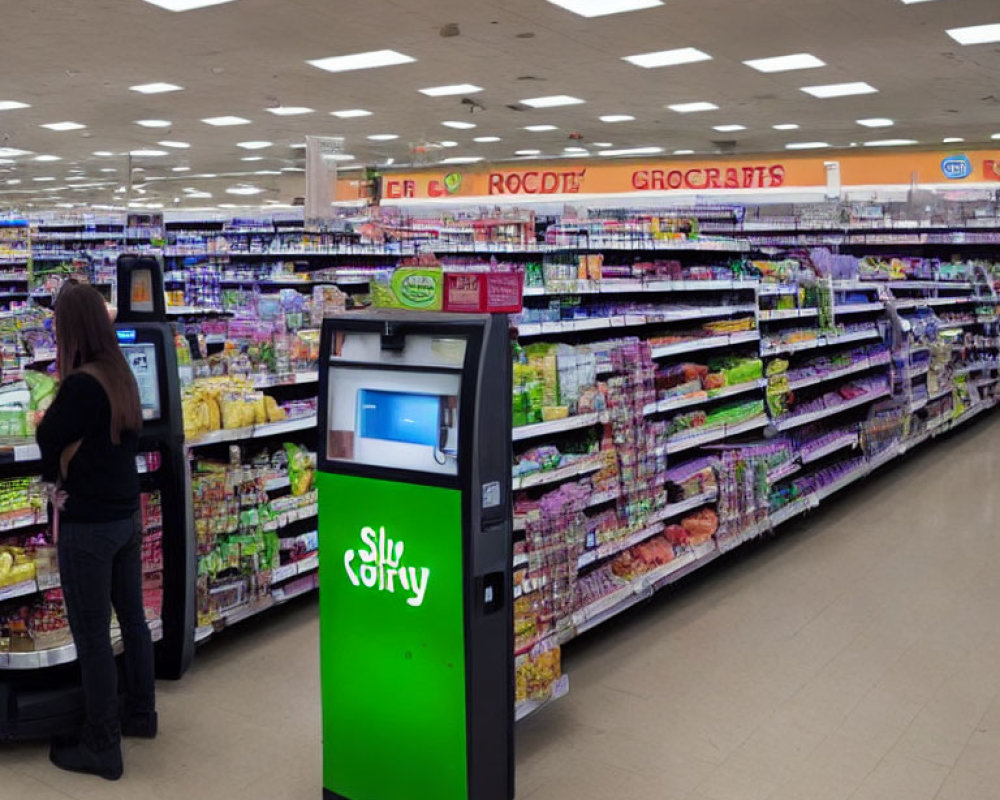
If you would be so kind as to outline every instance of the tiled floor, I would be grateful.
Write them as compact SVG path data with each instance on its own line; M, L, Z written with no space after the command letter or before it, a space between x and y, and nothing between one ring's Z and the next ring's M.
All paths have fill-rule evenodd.
M995 416L930 447L789 530L775 542L753 549L571 645L565 661L572 680L569 695L518 727L518 798L534 800L993 800L1000 795L1000 477L1000 417ZM311 800L320 796L320 757L315 603L306 601L207 646L182 682L160 684L162 737L153 742L128 742L125 779L115 784L61 773L50 766L42 745L0 746L0 800L161 798L165 800Z

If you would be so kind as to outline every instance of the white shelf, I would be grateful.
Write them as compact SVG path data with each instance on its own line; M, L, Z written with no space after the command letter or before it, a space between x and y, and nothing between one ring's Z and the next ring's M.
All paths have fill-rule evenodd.
M588 457L566 466L551 470L547 470L520 477L514 477L513 482L513 490L515 491L533 488L570 479L597 471L603 466L604 460L602 455L597 457Z
M767 387L767 379L758 379L756 380L730 386L708 392L700 392L694 395L689 395L667 398L658 402L647 405L644 409L645 415L671 411L749 392Z
M675 453L723 440L731 436L765 427L770 423L766 416L761 416L731 425L715 426L701 433L677 439L672 439L667 442L667 453Z
M750 342L759 341L760 335L758 331L747 331L733 334L729 334L697 339L665 345L652 347L652 358L660 358L677 354L685 354L693 351L730 346Z
M883 303L879 302L872 303L859 303L836 305L833 312L838 315L845 315L849 314L882 311L885 307Z
M0 652L0 670L35 670L73 662L77 657L76 645L72 642L63 646L44 650L28 652ZM162 622L157 619L147 621L154 641L162 639ZM116 654L120 654L124 648L117 630L113 630L114 636L113 647Z
M305 416L272 423L266 423L246 428L217 430L207 433L194 440L186 441L187 446L194 447L233 441L240 441L250 438L259 438L315 428L317 424L316 413Z
M538 700L525 700L515 706L514 714L516 723L520 721L543 708L547 705L565 696L569 690L569 676L564 674L556 682L553 687L551 695L546 698Z
M776 420L774 424L777 430L784 432L841 412L845 410L869 403L882 397L889 395L889 389L886 387L879 391L866 394L852 399L835 406Z
M650 517L651 522L655 521L662 522L669 519L673 519L708 504L716 502L718 495L716 491L710 491L689 498L677 503L669 504L663 508L653 513Z
M633 533L612 541L606 542L594 549L583 553L578 560L578 570L594 563L622 552L662 532L665 526L661 523L655 523Z
M318 383L319 376L317 371L307 371L309 372L291 373L283 375L265 376L256 376L252 378L252 384L255 389L260 389L283 386L310 384Z
M785 353L793 353L799 351L831 346L851 342L868 340L881 337L877 329L871 330L855 331L837 335L819 335L814 339L791 343L763 344L761 350L762 356L770 356Z
M869 359L864 360L843 368L828 373L800 378L789 382L789 388L793 390L822 383L840 378L880 366L889 365L889 357L884 359L873 361Z
M760 321L776 321L798 319L814 318L818 316L818 309L812 308L806 308L804 309L795 309L783 310L763 311L759 312L759 317Z
M593 330L643 326L698 319L728 316L739 313L753 313L757 308L753 305L741 305L727 306L721 305L672 310L666 309L651 315L630 314L605 317L518 324L516 328L520 338L571 333Z
M853 448L858 445L859 439L857 434L852 433L843 435L810 453L800 455L801 463L808 464L817 461L833 453L845 448Z
M770 523L771 527L777 526L817 506L818 502L814 494L808 494L788 504L777 511L770 515Z
M512 437L514 441L519 441L588 427L598 424L601 420L601 415L596 412L586 414L574 415L561 419L515 427L512 431Z

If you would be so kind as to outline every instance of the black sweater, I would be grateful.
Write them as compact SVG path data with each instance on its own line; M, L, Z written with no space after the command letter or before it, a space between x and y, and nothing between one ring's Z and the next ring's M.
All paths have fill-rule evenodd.
M83 442L69 465L68 473L61 485L68 495L61 519L73 522L109 522L127 518L139 509L139 480L135 461L138 444L137 432L123 431L120 444L116 445L111 441L110 428L111 407L107 395L99 381L88 373L78 372L70 375L63 381L53 402L37 428L36 439L41 451L43 480L54 484L59 476L60 458L65 447L79 440Z

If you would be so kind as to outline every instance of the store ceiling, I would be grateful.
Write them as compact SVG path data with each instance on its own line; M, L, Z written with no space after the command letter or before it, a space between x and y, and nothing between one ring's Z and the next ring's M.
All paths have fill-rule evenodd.
M0 157L0 205L121 201L131 150L167 153L132 156L135 182L148 193L135 199L183 197L185 188L208 188L214 196L199 203L246 202L302 193L303 152L294 148L308 134L344 136L342 167L472 157L495 161L515 158L518 150L538 150L544 156L564 156L564 148L611 149L654 147L699 153L784 151L789 142L824 142L840 147L887 139L906 139L932 146L951 136L981 145L1000 132L1000 44L959 45L945 30L1000 22L998 0L670 0L643 10L586 18L545 0L365 0L237 0L177 14L142 0L47 0L18 4L5 15L0 67L0 99L31 106L0 111L0 147L30 151L29 155ZM416 60L399 65L334 73L309 65L310 60L389 49ZM655 68L640 68L622 57L692 47L712 59ZM746 60L809 53L827 66L765 74L743 64ZM877 93L818 100L802 87L866 81ZM565 94L586 102L553 108L530 108L523 100ZM469 83L483 90L430 98L420 88ZM128 87L155 81L183 86L183 91L142 95ZM719 109L681 115L666 106L696 101L709 101ZM216 128L200 120L226 115L244 117L250 124ZM282 106L313 108L313 113L279 117L267 109ZM372 115L339 120L329 112L360 107ZM227 195L240 183L262 188L260 195ZM69 121L86 127L61 132L40 126ZM892 127L867 128L856 120L892 119ZM599 121L605 115L628 115L635 120L613 123ZM169 127L145 128L137 120L167 120ZM470 130L442 126L447 120L475 124ZM251 151L237 145L248 141L274 143ZM744 125L745 130L717 131L714 126ZM376 142L366 137L392 134L400 138ZM797 123L798 130L775 130L773 125ZM530 125L553 125L555 130L531 132ZM159 142L188 142L183 150Z

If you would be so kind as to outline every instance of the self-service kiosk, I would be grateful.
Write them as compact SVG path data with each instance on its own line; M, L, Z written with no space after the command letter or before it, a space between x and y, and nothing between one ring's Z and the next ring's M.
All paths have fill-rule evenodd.
M143 425L139 446L144 474L140 476L145 489L156 489L160 494L161 536L162 571L144 575L145 580L160 580L162 587L162 638L156 648L157 677L178 679L192 662L194 651L195 589L196 557L193 538L193 519L190 482L184 445L183 425L173 332L168 324L155 322L117 323L116 330L121 349L137 381L142 409Z
M321 343L317 488L319 495L321 668L324 757L324 800L509 800L513 795L513 627L511 593L511 365L508 323L505 316L426 314L383 312L324 320Z

